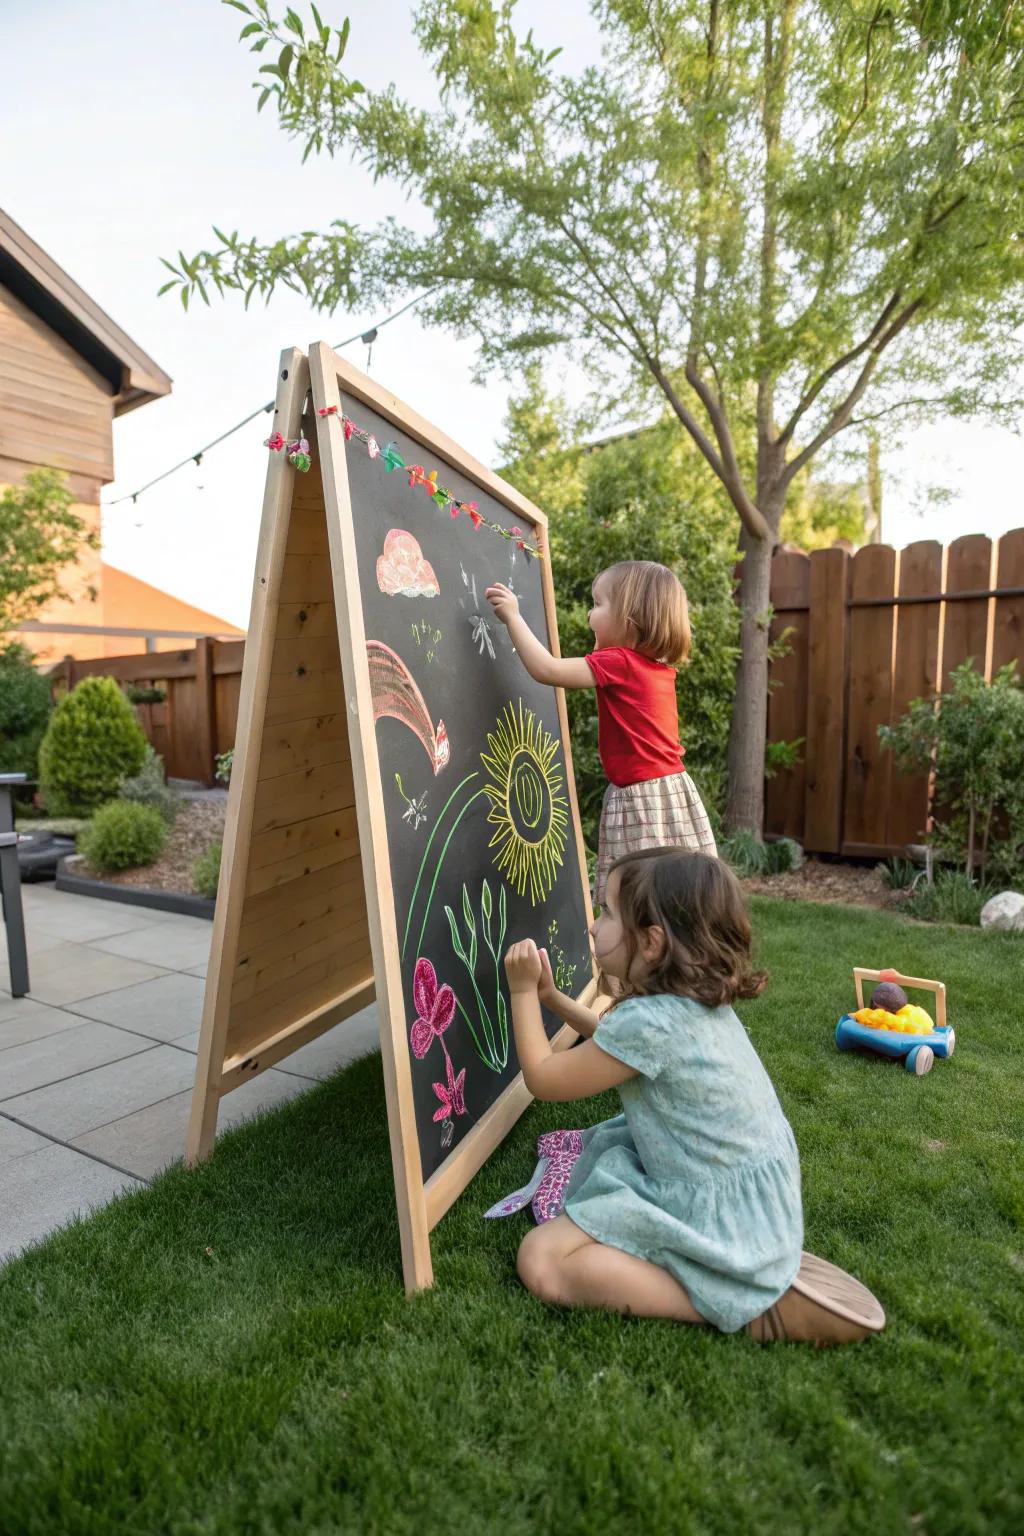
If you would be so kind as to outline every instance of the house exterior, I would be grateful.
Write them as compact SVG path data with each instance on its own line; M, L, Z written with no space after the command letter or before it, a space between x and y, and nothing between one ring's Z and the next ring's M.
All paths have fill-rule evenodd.
M113 418L170 394L172 381L9 216L0 209L0 485L18 483L32 468L45 467L64 471L74 498L74 509L92 531L101 532L100 489L113 480ZM68 655L83 659L182 646L183 640L201 635L237 638L243 631L104 564L101 551L86 548L60 581L68 596L50 603L14 636L35 652L41 663L52 663Z

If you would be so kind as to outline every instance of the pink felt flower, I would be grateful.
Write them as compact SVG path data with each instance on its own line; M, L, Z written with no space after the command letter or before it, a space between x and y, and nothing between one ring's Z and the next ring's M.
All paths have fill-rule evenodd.
M464 1096L464 1087L466 1068L462 1069L456 1078L450 1056L446 1056L446 1065L447 1087L439 1082L432 1083L433 1091L440 1101L440 1107L435 1112L432 1118L435 1123L448 1119L455 1115L463 1115L467 1113Z
M265 446L272 451L277 452L285 447L285 441L281 433L278 431L271 435L265 442Z
M337 405L331 405L331 406L320 408L318 412L319 416L324 417L335 414L337 414L339 409Z
M435 1035L440 1037L451 1023L454 1015L456 1003L452 988L446 984L439 988L435 970L431 962L422 956L416 962L413 985L413 996L418 1015L411 1028L410 1037L411 1047L415 1056L420 1059L426 1054Z
M356 428L354 423L348 418L343 417L344 436L346 441L350 440Z
M367 450L370 458L373 459L380 455L380 449L375 437L371 435L367 440Z

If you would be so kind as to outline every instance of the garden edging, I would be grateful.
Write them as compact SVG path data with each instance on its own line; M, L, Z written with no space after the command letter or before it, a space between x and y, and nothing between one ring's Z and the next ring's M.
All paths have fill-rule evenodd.
M57 864L56 888L65 892L212 920L215 909L215 900L191 894L120 885L75 873L73 866L82 862L82 856L75 854L61 859Z

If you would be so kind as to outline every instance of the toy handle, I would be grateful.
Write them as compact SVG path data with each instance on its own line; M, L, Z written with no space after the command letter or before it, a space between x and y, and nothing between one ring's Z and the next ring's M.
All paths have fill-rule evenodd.
M946 1028L946 988L944 983L927 979L907 976L890 969L885 972L885 979L894 981L901 986L914 988L932 992L936 999L936 1023L939 1028ZM858 1006L858 1010L864 1007L863 983L867 980L878 982L882 977L881 971L865 968L855 967L853 971Z

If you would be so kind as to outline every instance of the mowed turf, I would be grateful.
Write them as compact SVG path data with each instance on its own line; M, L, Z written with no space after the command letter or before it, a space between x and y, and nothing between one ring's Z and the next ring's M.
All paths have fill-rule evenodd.
M795 1128L803 1159L808 1247L853 1271L881 1297L890 1319L882 1338L837 1352L757 1344L701 1329L544 1308L518 1286L513 1260L527 1217L486 1224L480 1213L530 1173L537 1133L558 1125L588 1124L616 1111L614 1096L576 1106L534 1106L433 1234L436 1287L410 1301L402 1294L379 1060L369 1057L300 1101L223 1139L212 1164L191 1175L180 1169L58 1236L0 1273L0 1521L4 1536L136 1533L535 1533L665 1532L949 1536L1024 1531L1024 1094L1024 940L914 924L881 913L762 900L753 904L761 958L773 975L767 994L741 1010ZM852 1002L852 965L889 966L946 980L959 1049L922 1080L881 1059L837 1054L831 1037L838 1014Z

